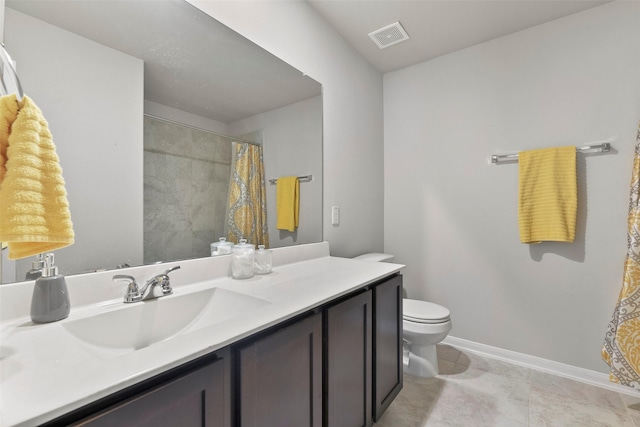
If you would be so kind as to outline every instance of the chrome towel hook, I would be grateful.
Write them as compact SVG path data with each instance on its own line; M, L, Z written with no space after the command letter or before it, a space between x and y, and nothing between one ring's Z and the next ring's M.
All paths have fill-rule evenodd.
M0 47L0 89L1 95L8 95L12 93L16 94L18 100L22 99L24 95L19 79L11 58L3 44Z

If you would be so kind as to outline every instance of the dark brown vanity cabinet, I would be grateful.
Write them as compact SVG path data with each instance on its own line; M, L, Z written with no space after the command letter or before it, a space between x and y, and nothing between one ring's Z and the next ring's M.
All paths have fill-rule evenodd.
M135 385L50 422L46 426L135 426L278 427L355 427L370 426L379 418L402 388L402 276L394 275L313 309L306 313L251 336L237 343Z
M371 426L373 421L377 421L403 387L402 344L402 276L396 275L391 278L372 285L368 289L326 309L325 352L326 403L325 415L328 427L354 427Z
M297 426L359 427L370 426L379 419L402 388L402 276L396 275L321 307L320 313L292 322L280 329L241 345L237 349L236 425L243 427Z
M397 275L373 287L373 304L375 308L373 327L375 332L374 339L373 366L374 396L373 410L374 420L378 421L384 412L401 390L403 386L403 343L402 304L403 299L402 292L402 275Z
M326 409L327 425L331 427L359 427L372 425L372 322L373 316L372 291L368 290L326 309Z
M322 427L322 315L318 313L295 322L239 347L237 351L237 360L236 425L244 427Z
M225 357L216 359L166 381L134 396L125 399L79 422L72 423L73 426L102 427L130 426L143 427L231 427L230 398L230 382L229 359ZM68 425L63 419L58 425Z

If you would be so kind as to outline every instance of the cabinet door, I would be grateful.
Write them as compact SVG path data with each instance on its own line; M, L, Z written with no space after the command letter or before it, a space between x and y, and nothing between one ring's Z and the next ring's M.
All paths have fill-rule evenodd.
M374 324L374 350L373 354L374 372L374 420L378 420L403 387L403 360L402 356L403 340L402 307L402 276L398 275L374 287L374 303L375 307Z
M229 418L230 409L224 399L229 398L225 392L225 384L228 380L225 376L225 360L221 359L142 394L95 415L75 425L79 426L102 427L130 426L141 427L205 427L227 427Z
M372 421L372 291L366 291L336 305L329 307L326 312L327 320L326 338L327 350L326 373L326 414L328 427L355 427L370 426Z
M239 364L239 416L238 425L244 427L322 427L322 314L316 314L288 326L240 348L238 352Z

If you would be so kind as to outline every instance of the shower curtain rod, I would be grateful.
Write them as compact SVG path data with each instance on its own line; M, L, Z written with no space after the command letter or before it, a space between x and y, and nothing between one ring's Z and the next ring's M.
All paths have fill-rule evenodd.
M144 113L143 115L150 118L157 120L162 121L173 124L208 133L233 140L233 142L245 143L253 145L261 146L261 144L252 141L244 140L240 138L234 137L209 130L191 125L186 124L173 120L153 115L148 113Z
M604 143L589 145L579 147L575 147L578 152L588 152L603 153L611 151L611 146L610 142L604 142ZM491 155L491 163L496 164L503 162L518 162L518 153L511 153L513 154L495 155Z

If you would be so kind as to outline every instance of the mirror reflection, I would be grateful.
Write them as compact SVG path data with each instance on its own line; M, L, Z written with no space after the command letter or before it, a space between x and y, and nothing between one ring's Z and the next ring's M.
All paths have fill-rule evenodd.
M56 261L61 273L66 275L210 255L210 244L229 233L230 194L234 175L234 164L242 147L261 147L265 181L266 226L270 248L322 240L322 106L321 85L184 1L107 1L7 0L5 12L5 47L15 61L24 92L40 107L49 124L63 171L76 237L75 245L56 251ZM276 229L276 186L268 181L280 177L312 175L313 179L300 182L300 225L293 231ZM33 260L8 261L3 250L2 283L24 280Z

